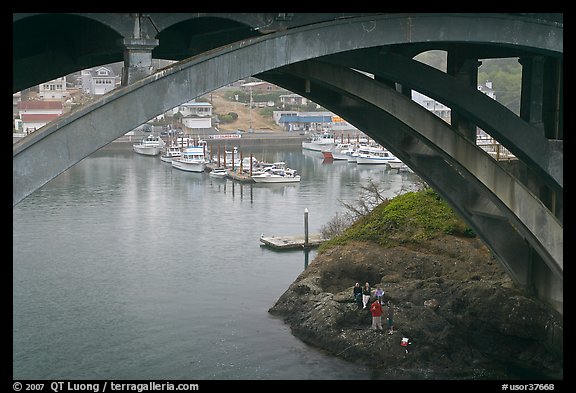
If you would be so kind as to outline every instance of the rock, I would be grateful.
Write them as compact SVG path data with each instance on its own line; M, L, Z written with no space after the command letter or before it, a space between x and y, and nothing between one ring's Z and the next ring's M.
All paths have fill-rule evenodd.
M395 370L393 377L426 378L510 378L507 368L519 369L532 376L537 375L555 379L563 377L563 317L538 301L522 294L478 239L464 239L447 236L422 243L419 247L405 245L385 249L371 243L353 243L335 247L317 256L292 284L269 311L283 318L295 335L307 343L324 349L339 357L372 366L376 363L381 370ZM394 307L394 334L371 330L371 314L369 309L358 309L352 298L354 282L369 282L374 290L379 284L385 291L382 323L385 328L387 307ZM399 344L403 336L411 339L408 351Z
M433 310L437 310L439 308L439 304L438 300L434 299L432 299L424 301L424 306L429 308Z

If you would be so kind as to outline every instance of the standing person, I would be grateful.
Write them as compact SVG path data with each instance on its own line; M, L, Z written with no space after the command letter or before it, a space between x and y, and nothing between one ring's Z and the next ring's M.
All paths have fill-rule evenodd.
M388 334L390 335L394 333L393 317L394 313L394 307L391 301L388 301L387 306L387 316Z
M383 313L383 310L379 300L377 299L376 298L372 304L371 303L370 310L372 314L372 329L376 330L376 329L380 330L384 330L383 329L381 321L381 317Z
M382 298L384 294L384 293L383 289L379 286L378 286L374 294L378 301L382 304Z
M359 310L362 306L362 286L361 288L358 282L356 282L353 291L354 300L356 303Z
M363 309L365 309L370 300L371 294L371 290L370 286L368 282L366 282L363 288L362 293Z

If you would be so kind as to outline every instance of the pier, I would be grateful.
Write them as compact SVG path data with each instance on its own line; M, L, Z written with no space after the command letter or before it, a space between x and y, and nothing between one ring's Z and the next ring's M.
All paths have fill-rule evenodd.
M254 181L250 175L246 173L237 171L227 170L227 177L240 182L244 182L253 183Z
M305 235L281 236L265 236L263 234L260 238L260 242L264 244L261 244L276 249L283 250L288 249L305 248L309 248L316 247L320 245L328 239L323 238L321 234L310 234L308 240L307 246L305 240Z

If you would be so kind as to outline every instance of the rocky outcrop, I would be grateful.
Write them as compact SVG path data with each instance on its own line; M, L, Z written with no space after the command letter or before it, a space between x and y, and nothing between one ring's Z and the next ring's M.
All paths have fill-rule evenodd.
M319 255L268 311L283 318L291 327L293 334L309 344L322 348L339 357L377 367L390 373L389 378L458 378L491 379L515 377L563 379L562 317L538 301L524 295L517 289L486 247L477 239L443 236L416 246L401 245L391 248L383 248L372 243L354 242L335 247ZM369 309L358 309L352 298L354 282L371 284L373 291L379 284L384 290L384 309L394 307L395 334L371 330L371 315ZM399 345L403 337L410 339L407 348ZM381 320L386 329L385 315Z

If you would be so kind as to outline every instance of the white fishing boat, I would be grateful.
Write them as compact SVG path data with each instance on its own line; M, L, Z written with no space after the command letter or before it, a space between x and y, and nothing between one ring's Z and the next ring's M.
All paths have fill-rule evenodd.
M185 171L192 172L204 172L209 161L207 158L205 150L206 150L205 145L188 146L184 148L180 157L171 161L171 163L174 168Z
M359 149L369 147L369 141L367 138L363 138L357 137L356 142L352 144L352 146L351 150L346 152L347 159L348 163L357 163L357 158Z
M325 158L330 158L334 160L348 160L349 155L354 152L354 146L350 143L339 143L332 147L321 151Z
M133 144L133 148L136 153L143 155L152 156L156 156L160 154L162 150L165 145L165 143L161 137L150 134L140 142L135 144Z
M174 144L169 146L165 146L162 150L160 157L160 158L163 162L167 162L170 163L175 159L180 158L182 153L182 149L177 145Z
M215 178L221 178L219 179L226 178L227 176L227 169L222 167L217 167L219 168L214 168L214 169L210 171L209 176Z
M254 174L250 177L257 183L287 183L300 182L300 176L296 170L280 166L272 166L266 168L262 171L256 174Z
M380 146L372 146L368 147L363 147L358 150L357 161L358 165L368 164L375 165L390 165L390 162L395 162L399 161L393 154L386 149Z
M336 146L334 134L329 132L325 132L321 134L317 134L313 135L311 139L302 142L302 148L306 150L321 152L325 150L328 150Z

